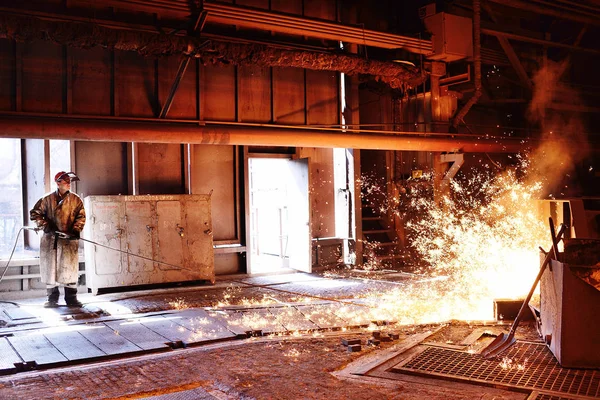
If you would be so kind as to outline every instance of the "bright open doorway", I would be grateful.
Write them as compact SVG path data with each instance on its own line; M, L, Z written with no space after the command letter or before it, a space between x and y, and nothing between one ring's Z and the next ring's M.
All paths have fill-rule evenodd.
M250 228L250 249L248 269L251 274L280 272L291 269L307 272L311 272L311 245L309 213L309 198L308 194L309 182L308 159L293 160L288 158L248 158L249 182Z

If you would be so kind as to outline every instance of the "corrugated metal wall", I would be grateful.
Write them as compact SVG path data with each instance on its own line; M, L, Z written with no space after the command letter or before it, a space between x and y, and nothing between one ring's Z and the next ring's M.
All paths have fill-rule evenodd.
M0 38L0 111L107 117L156 118L167 97L179 65L180 57L146 58L134 52L112 51L100 48L76 49L47 42L17 43ZM167 118L179 119L294 124L338 124L340 111L338 74L334 72L283 68L244 67L204 65L192 60L183 78ZM85 195L132 194L132 185L138 185L139 194L186 193L185 145L137 143L135 165L138 182L131 183L131 146L126 143L75 142L75 169L82 178L77 190ZM212 210L215 241L239 242L244 240L237 207L243 207L239 197L240 183L236 146L193 145L191 152L191 193L205 193L214 188ZM331 149L300 149L299 156L311 158L311 193L313 212L313 235L317 237L331 236L334 231L333 160ZM314 17L336 20L336 1L299 0L289 1L245 0L236 4L272 9ZM217 262L217 274L243 271L243 259L230 256L222 266Z

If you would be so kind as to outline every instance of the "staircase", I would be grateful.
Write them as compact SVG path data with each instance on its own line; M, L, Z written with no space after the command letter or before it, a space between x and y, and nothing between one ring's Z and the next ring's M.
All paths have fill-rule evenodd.
M386 220L370 207L363 204L362 209L363 254L363 265L365 269L375 270L388 269L399 270L403 264L403 257L400 253L399 246L395 230L387 225Z

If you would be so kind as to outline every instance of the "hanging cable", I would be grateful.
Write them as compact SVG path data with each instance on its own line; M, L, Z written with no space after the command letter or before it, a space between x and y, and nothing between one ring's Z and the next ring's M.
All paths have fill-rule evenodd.
M22 231L25 230L33 230L37 233L37 229L33 227L30 227L24 226L20 228L18 232L12 249L6 265L4 269L4 270L0 276L0 283L2 282L8 269L18 243L19 237ZM5 303L12 304L18 307L18 303L7 301L0 301L0 303Z
M2 275L0 275L0 283L1 283L8 269L10 263L14 254L14 252L17 246L20 234L23 230L32 230L36 232L37 235L37 228L24 226L19 229L13 247Z

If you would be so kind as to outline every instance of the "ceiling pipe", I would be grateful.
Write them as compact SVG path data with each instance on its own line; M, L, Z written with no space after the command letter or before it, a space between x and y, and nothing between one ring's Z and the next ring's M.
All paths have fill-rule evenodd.
M534 145L534 141L514 138L496 139L453 136L436 137L430 132L395 132L388 134L370 134L297 127L292 128L264 125L246 125L238 123L220 124L210 124L133 122L105 120L21 117L6 115L0 118L0 138L50 139L113 142L178 143L228 145L274 146L369 149L376 150L394 150L479 153L518 153L527 149Z
M473 18L473 37L474 77L475 92L473 95L455 116L452 122L453 127L457 128L460 123L464 122L464 118L473 105L478 101L482 94L481 73L481 7L480 0L473 0L473 9L474 13Z

